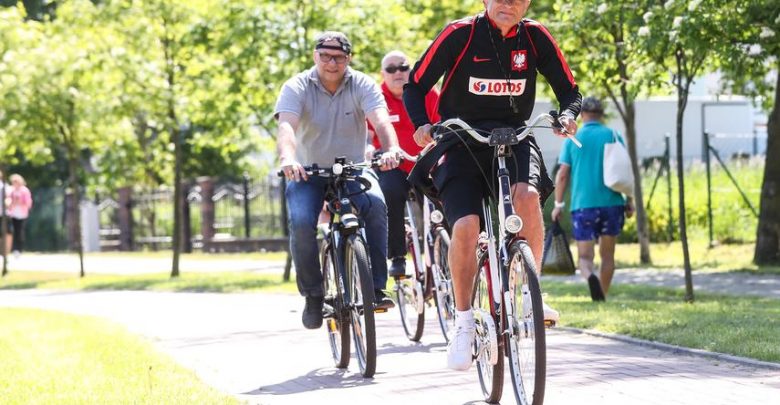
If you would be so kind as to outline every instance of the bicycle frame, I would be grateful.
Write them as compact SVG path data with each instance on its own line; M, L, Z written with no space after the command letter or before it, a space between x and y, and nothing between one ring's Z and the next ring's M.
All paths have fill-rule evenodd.
M328 187L325 193L328 211L332 214L329 223L329 231L326 237L334 253L333 255L334 265L338 271L342 285L347 285L347 272L344 266L344 252L343 239L357 233L365 242L366 238L363 220L357 216L349 199L350 195L345 186L349 180L339 176L328 182ZM343 298L348 305L347 310L354 304L348 290L344 289L347 295Z
M507 280L508 275L503 270L508 266L499 266L499 260L508 265L508 247L517 237L516 232L510 232L506 226L507 217L515 221L519 220L513 206L509 174L504 159L512 153L505 145L497 146L498 166L497 172L499 186L496 200L498 210L498 229L501 234L500 241L494 231L493 216L489 197L483 200L483 214L485 229L485 237L480 240L483 245L479 249L487 250L489 267L488 280L488 292L492 299L491 308L497 318L501 321L501 311L506 308L511 313L511 306L504 305L504 300L508 301L508 297L502 296L501 291ZM513 334L513 328L508 325L495 325L500 329L498 334Z

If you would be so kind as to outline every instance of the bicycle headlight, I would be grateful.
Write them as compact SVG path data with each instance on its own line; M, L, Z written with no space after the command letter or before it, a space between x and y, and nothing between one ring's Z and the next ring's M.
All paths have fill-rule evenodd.
M359 226L359 222L358 219L355 214L350 213L342 216L341 221L345 229L346 228L355 228Z
M507 217L505 221L505 225L504 226L506 231L512 234L518 233L522 229L523 225L522 219L517 215L514 214Z
M343 165L339 163L335 163L332 167L332 171L334 175L341 175L343 171Z
M430 217L431 222L435 224L441 224L444 219L442 212L438 210L435 210L431 212Z

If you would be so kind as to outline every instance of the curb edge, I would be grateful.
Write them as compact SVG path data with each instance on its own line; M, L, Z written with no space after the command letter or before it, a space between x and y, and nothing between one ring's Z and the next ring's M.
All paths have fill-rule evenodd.
M554 329L572 333L586 334L593 336L615 340L636 345L649 347L677 354L683 354L702 357L724 361L757 368L770 369L780 371L780 363L776 363L758 360L727 354L679 346L670 344L651 341L628 336L603 332L587 329L582 329L571 327L559 326Z

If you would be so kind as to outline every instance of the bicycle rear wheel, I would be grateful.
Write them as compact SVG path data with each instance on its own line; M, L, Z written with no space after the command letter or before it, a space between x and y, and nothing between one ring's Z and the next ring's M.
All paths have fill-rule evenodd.
M503 345L497 334L501 330L498 318L494 314L492 299L490 295L490 283L488 277L490 266L487 251L480 255L479 266L473 301L472 302L476 324L476 336L475 347L478 376L485 400L489 403L496 403L501 399L504 379Z
M374 311L374 292L372 275L369 269L369 263L364 242L359 236L353 235L347 241L345 252L345 267L347 271L352 329L355 346L355 352L362 375L368 378L374 376L376 365L376 345Z
M323 273L323 289L325 296L325 322L333 358L337 368L346 368L350 360L350 322L344 299L344 286L334 262L333 251L330 244L326 239L323 244L321 250L321 265Z
M420 269L418 258L422 257L419 251L420 243L415 243L413 232L407 228L406 237L408 252L411 254L414 267L413 277L409 278L396 279L395 291L402 323L406 336L412 341L418 342L423 334L425 317L424 290L426 283L426 274L425 269Z
M535 270L534 258L530 248L525 241L516 241L510 247L511 258L508 277L509 298L512 302L504 304L509 307L505 312L507 324L511 326L511 333L506 336L511 377L517 404L542 405L544 400L546 376L546 344L541 289Z
M448 255L450 244L450 240L449 235L445 229L439 229L435 235L433 245L433 267L432 271L434 279L434 284L435 292L434 297L436 304L439 323L446 342L449 343L449 331L454 328L455 318L455 305L452 284L452 279L448 262Z

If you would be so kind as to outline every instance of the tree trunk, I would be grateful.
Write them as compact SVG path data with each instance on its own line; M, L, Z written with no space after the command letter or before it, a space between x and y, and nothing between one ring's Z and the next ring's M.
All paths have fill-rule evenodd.
M640 263L647 265L651 263L649 229L643 196L638 154L637 153L636 118L635 97L629 92L628 85L631 81L623 52L624 37L622 28L614 33L616 58L620 79L620 95L624 109L621 113L626 129L626 142L631 161L633 175L636 180L634 187L634 202L636 213L637 236L640 247ZM620 20L620 27L624 27L624 16L621 11ZM607 92L612 92L607 83Z
M635 105L634 101L628 102L624 101L626 108L626 139L631 160L633 176L636 180L634 184L634 204L636 212L637 235L640 247L640 260L641 264L651 264L650 245L649 229L643 196L641 176L637 151L636 134Z
M775 98L773 108L768 118L767 133L767 147L765 157L765 166L762 187L759 219L757 229L757 237L754 255L754 262L759 265L780 264L780 70L777 74L775 90Z
M684 263L685 284L686 292L684 298L686 302L692 303L694 299L692 276L687 236L684 182L683 139L683 119L688 100L690 81L692 80L685 76L685 85L683 85L683 67L685 56L683 50L678 49L676 53L677 69L677 76L678 106L676 120L676 144L679 210L679 220L680 236L682 243Z
M74 229L75 233L75 238L74 243L79 256L80 270L80 277L85 277L84 264L84 254L82 240L81 224L80 205L80 194L77 171L79 162L77 154L73 151L68 152L68 167L69 185L72 191L75 206L74 211L74 217L75 225Z
M177 64L175 60L174 39L170 31L170 25L169 16L164 13L162 17L163 26L165 31L162 43L166 66L167 85L169 90L167 99L168 131L174 144L174 218L172 242L172 249L173 253L171 276L173 278L180 276L179 267L180 256L182 245L182 202L181 168L182 160L182 129L177 117L175 107L175 89Z
M180 254L182 246L181 233L182 235L182 196L181 173L181 132L179 128L172 129L171 134L175 138L174 145L175 164L174 167L174 220L172 244L173 256L171 278L180 276L179 267Z

